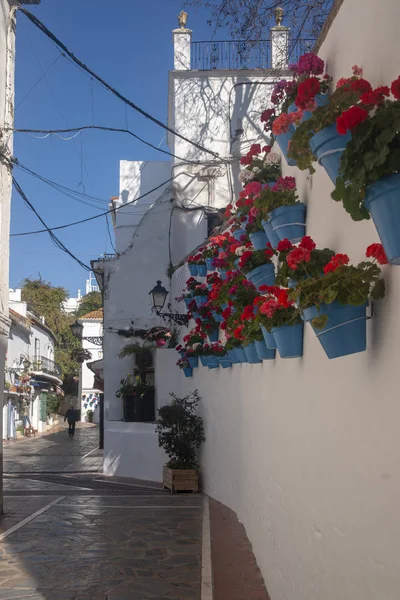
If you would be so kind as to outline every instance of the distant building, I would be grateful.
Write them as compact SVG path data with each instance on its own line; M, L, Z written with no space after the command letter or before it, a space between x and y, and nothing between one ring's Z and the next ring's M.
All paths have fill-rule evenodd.
M98 423L99 417L99 409L100 396L104 390L104 386L100 372L102 375L102 368L103 350L102 346L103 332L103 309L97 309L79 318L79 323L83 325L82 340L82 348L89 351L91 355L89 359L84 361L81 366L80 375L79 390L81 407L81 420L86 422L88 410L93 411L93 421Z
M76 312L79 308L80 302L82 298L81 290L78 288L77 298L68 298L62 305L64 312L71 314ZM93 273L90 271L89 278L86 282L85 295L89 294L88 293L100 291L100 289L96 282L96 280Z

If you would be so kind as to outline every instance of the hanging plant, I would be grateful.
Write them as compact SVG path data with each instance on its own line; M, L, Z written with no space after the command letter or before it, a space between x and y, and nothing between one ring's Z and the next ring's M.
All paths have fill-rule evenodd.
M92 357L92 355L90 351L86 349L81 348L77 348L72 350L71 355L71 359L76 362L81 364L86 361L90 360Z

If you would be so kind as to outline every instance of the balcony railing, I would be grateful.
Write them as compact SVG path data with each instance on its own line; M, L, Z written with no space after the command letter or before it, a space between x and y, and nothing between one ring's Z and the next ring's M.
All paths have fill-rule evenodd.
M39 371L46 374L61 378L62 372L61 368L58 364L51 360L43 356L39 356L34 358L32 366L33 371Z
M229 70L252 69L268 69L272 68L271 52L271 40L240 40L238 41L212 41L192 42L191 47L191 69L196 70ZM295 63L301 55L312 50L315 40L307 39L298 39L289 42L288 55L288 63Z

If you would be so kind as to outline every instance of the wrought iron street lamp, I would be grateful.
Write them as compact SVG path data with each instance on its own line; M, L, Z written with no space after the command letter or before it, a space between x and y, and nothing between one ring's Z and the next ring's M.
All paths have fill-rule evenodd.
M25 358L22 364L23 364L24 371L27 372L29 368L31 363L30 364L30 360L27 358Z
M70 328L73 335L75 337L81 340L86 340L95 345L102 346L103 341L103 337L102 336L90 337L83 337L83 325L77 321L71 325Z
M168 291L163 287L161 282L162 281L158 280L155 287L149 292L151 299L152 309L156 314L156 315L161 317L165 320L169 320L173 321L179 325L183 325L188 326L189 318L187 314L183 314L166 312L161 312L165 304L168 295ZM170 308L170 304L168 304L168 308Z

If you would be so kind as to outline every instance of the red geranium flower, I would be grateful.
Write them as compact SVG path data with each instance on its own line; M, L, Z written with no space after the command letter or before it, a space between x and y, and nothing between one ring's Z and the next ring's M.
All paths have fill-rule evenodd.
M382 244L378 243L374 243L367 247L366 252L366 257L371 257L377 260L378 263L383 265L388 263L388 260Z
M311 251L305 248L299 247L300 248L295 248L287 255L286 260L288 265L291 269L296 270L299 263L304 262L309 262L311 259Z
M368 118L368 111L361 107L356 105L345 111L336 119L337 130L339 134L345 134L347 130L351 131L361 123Z
M391 87L391 91L394 97L398 100L400 100L400 75L397 79L392 82Z
M381 86L371 91L364 93L360 98L360 102L365 105L378 105L383 103L386 97L390 96L390 89L386 86Z
M260 122L266 122L275 114L275 110L273 109L267 109L262 112L260 120L262 121Z
M303 108L312 100L314 99L316 95L320 92L320 83L317 77L310 77L303 82L299 84L297 92L297 96L295 102L296 106Z
M249 155L251 156L256 155L261 153L261 145L259 144L252 144L248 153L248 157Z
M242 333L245 326L244 325L240 325L234 330L233 334L235 338L240 340L243 339Z
M262 152L266 153L270 153L271 151L271 146L269 145L267 145L262 148Z
M315 249L316 248L316 244L315 243L310 236L304 236L300 242L299 246L302 248L304 248L311 251Z
M355 91L359 92L363 94L372 90L372 87L370 83L366 80L362 78L354 80L351 80L350 86L353 91Z
M325 274L336 271L337 268L341 266L346 265L349 263L349 257L345 254L339 254L341 253L337 254L332 257L330 262L325 265L323 270Z
M280 252L291 250L293 247L292 243L286 238L278 242L277 249L277 251Z

